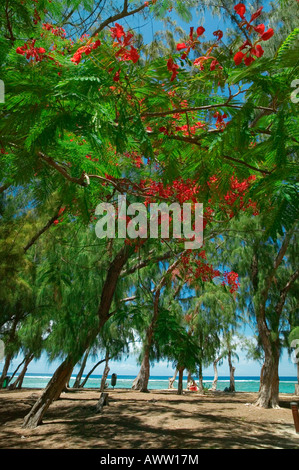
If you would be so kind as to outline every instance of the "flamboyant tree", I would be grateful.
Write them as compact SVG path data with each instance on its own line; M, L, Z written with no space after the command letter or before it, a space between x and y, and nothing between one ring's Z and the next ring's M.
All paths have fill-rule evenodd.
M0 190L4 195L18 186L28 186L33 193L34 209L49 209L48 221L43 217L28 241L24 255L47 232L53 233L66 224L73 225L83 223L92 227L95 223L95 208L99 202L117 203L118 194L127 195L128 201L180 203L204 203L205 244L210 243L244 211L254 217L259 213L266 213L265 222L273 237L280 230L289 230L298 212L296 201L296 151L299 142L296 133L296 106L289 98L290 83L298 71L295 47L298 30L291 33L275 46L275 53L269 56L267 52L268 43L273 49L275 30L263 21L263 11L261 7L249 13L242 2L231 7L231 14L237 19L234 39L230 41L221 30L214 31L210 41L205 40L205 28L201 25L191 26L184 41L177 43L174 51L168 48L165 55L144 55L131 32L120 21L137 13L162 15L172 6L188 20L188 9L194 2L146 2L129 4L126 0L109 15L105 15L108 2L74 1L70 8L69 3L41 1L33 6L27 2L7 2L3 5L1 77L5 84L5 102L0 108L1 180ZM72 327L73 310L65 309L70 321L65 323L71 347L40 398L25 419L25 426L34 426L40 423L45 412L64 387L73 368L113 314L119 286L124 286L124 271L136 270L150 262L152 241L141 233L136 241L128 237L102 243L109 256L102 259L101 268L105 274L99 286L94 290L92 303L97 305L95 313L82 320L87 332L76 342ZM186 282L195 279L205 282L218 277L234 292L239 288L238 272L222 272L206 260L205 248L186 252L182 240L165 240L171 244L170 266L182 269ZM74 299L73 292L61 285L61 268L51 267L54 294L60 303L65 298ZM161 290L165 283L161 279L154 294L154 314L158 313ZM86 300L82 291L75 294L83 313ZM129 216L126 223L135 223Z

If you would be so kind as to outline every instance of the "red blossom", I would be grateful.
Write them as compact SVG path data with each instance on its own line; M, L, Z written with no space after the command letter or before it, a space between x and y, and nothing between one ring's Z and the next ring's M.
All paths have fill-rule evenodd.
M262 56L264 53L264 51L260 45L258 44L255 48L251 50L251 53L257 57L262 57Z
M17 53L24 56L29 60L31 58L36 60L36 62L40 62L44 58L43 54L47 52L46 51L43 47L37 48L36 49L35 44L36 40L31 40L33 41L24 44L24 46L19 47L16 49L16 53Z
M218 42L219 41L222 39L223 35L223 31L222 30L218 30L212 33L214 34L212 35L216 36Z
M271 28L269 28L266 32L262 34L261 39L264 41L266 41L270 39L274 34L274 30Z
M177 51L180 51L187 48L187 45L184 43L180 43L178 44L177 45Z
M168 59L167 63L167 67L170 72L172 72L172 75L170 81L173 81L176 77L178 73L179 66L178 65L174 63L173 59L172 57Z
M246 11L246 8L244 4L242 3L240 3L236 5L235 4L234 9L239 16L243 19Z
M206 29L201 26L197 28L197 35L198 37L202 35L205 31L205 30Z
M260 16L262 11L263 7L260 7L251 17L249 23L244 16L246 10L244 4L240 3L234 7L235 11L243 18L243 22L239 25L241 29L245 25L250 35L254 31L258 33L260 37L252 44L251 40L247 39L240 47L238 52L234 55L234 60L236 65L240 65L244 59L244 65L248 66L256 60L253 56L259 58L263 56L264 52L263 48L260 46L259 42L268 40L274 35L274 30L270 27L265 33L265 25L262 23L256 26L252 26L250 23ZM246 52L240 52L244 50Z
M263 9L263 6L261 7L254 13L253 13L249 22L250 23L260 16L261 13Z
M260 34L261 36L264 32L265 30L265 26L264 24L261 24L257 25L255 28L254 26L254 30Z

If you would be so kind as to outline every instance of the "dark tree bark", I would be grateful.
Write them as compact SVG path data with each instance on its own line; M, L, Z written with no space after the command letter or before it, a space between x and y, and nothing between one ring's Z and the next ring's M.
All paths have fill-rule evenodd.
M183 376L184 368L181 367L177 370L179 371L178 384L178 395L181 395L183 391Z
M71 359L72 358L67 358L56 370L48 384L45 390L41 396L34 405L30 412L26 416L24 420L23 427L26 428L34 428L41 424L44 415L53 401L57 399L67 382L75 364Z
M44 415L53 401L58 399L61 393L67 384L75 365L95 339L108 319L110 318L109 313L114 294L119 276L122 269L132 253L134 252L134 247L125 245L118 253L110 265L103 288L98 310L99 325L97 330L87 334L86 341L82 345L81 351L78 351L76 357L70 354L57 369L48 384L42 395L36 402L31 410L24 419L23 428L34 428L41 423Z

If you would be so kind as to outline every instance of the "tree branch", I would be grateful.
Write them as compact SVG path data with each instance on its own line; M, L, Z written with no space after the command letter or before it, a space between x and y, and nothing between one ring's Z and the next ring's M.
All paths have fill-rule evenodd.
M24 252L26 253L26 252L35 242L41 235L49 229L54 222L54 221L58 219L59 215L59 211L61 207L62 206L60 206L54 216L46 223L44 227L37 232L27 244L24 248Z
M292 275L285 286L280 292L280 298L275 308L276 313L280 316L281 313L288 293L290 289L299 276L299 267Z
M243 106L231 104L228 104L228 102L229 98L226 102L219 104L206 105L197 107L180 108L176 108L176 109L159 112L147 113L143 113L142 112L141 117L161 117L173 114L176 114L196 111L213 109L214 108L222 108L226 107L238 109L242 109L244 107ZM275 110L271 108L259 106L258 106L254 108L266 111L273 113Z
M121 12L109 17L102 23L100 25L94 32L91 36L94 36L99 33L107 26L111 23L135 14L141 11L147 7L146 3L137 8L133 10L129 11L127 10L128 4L129 3L125 0L123 9Z

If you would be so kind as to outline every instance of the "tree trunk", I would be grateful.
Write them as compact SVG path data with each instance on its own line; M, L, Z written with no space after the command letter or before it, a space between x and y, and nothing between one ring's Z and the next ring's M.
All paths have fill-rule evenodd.
M229 391L231 392L235 392L235 381L234 379L235 367L233 367L231 359L231 351L229 351L228 355L228 359L230 374L230 384Z
M260 393L262 383L263 383L264 366L264 363L261 368L260 376L260 380L259 391Z
M66 384L72 371L75 364L71 359L72 358L67 358L56 370L49 382L45 390L41 396L34 405L31 410L26 416L24 420L23 427L26 428L34 428L40 424L45 413L53 401L59 396Z
M17 389L15 388L21 389L24 378L27 371L28 366L33 359L34 357L34 355L32 354L25 357L25 361L24 366L21 372L17 378L14 383L9 386L9 389L12 390Z
M106 322L110 318L109 313L118 279L122 269L130 257L134 252L134 247L125 245L117 254L111 263L107 273L105 282L103 286L98 311L99 324L96 330L87 335L86 342L82 346L81 356L85 353L86 349L91 345ZM35 404L24 420L23 428L34 428L40 424L45 413L53 401L58 398L69 380L73 369L80 357L73 358L70 354L57 369L48 384L42 395Z
M132 389L136 390L140 390L142 392L148 392L148 382L150 375L150 362L149 357L155 328L159 313L159 302L161 290L165 283L168 275L170 273L175 269L181 259L179 258L170 266L169 266L166 272L161 279L155 290L153 308L153 317L147 331L146 335L145 346L145 350L143 359L139 373L132 385Z
M2 388L4 380L6 377L8 373L10 365L13 355L10 351L6 355L4 364L2 372L0 379L0 389ZM18 314L17 313L13 321L9 335L8 342L8 344L12 344L14 342L17 325L19 321L20 315ZM6 348L7 350L7 346L6 344Z
M133 382L132 389L134 390L138 390L141 392L145 393L149 392L148 389L148 383L150 375L150 369L149 352L149 348L146 348L139 373Z
M202 369L202 365L200 362L199 367L199 392L202 393L204 392L203 379Z
M79 388L83 388L86 383L87 382L89 378L97 367L104 362L105 362L105 359L101 359L103 360L98 361L95 365L89 372L86 376L83 381L79 386ZM110 357L109 360L111 359Z
M103 406L107 406L109 405L108 396L109 396L107 392L103 392L102 391L101 396L96 406L96 413L101 413L103 409Z
M262 344L264 352L264 361L258 398L255 405L264 408L279 408L279 377L278 373L279 359L279 347L278 340L274 341L271 341L271 335L265 323L259 319L258 324L259 334Z
M107 350L105 360L105 366L104 371L103 373L100 387L100 391L103 392L105 389L106 382L110 369L108 365L109 361L109 353Z
M7 354L5 358L4 366L3 367L2 374L0 378L0 389L2 388L5 377L7 376L11 361L13 355L11 354Z
M9 382L11 382L14 377L18 371L21 366L25 363L26 359L26 357L24 357L24 359L20 362L10 378Z
M178 369L176 369L172 378L169 378L169 382L168 389L173 389L174 387L173 385L175 380L178 373Z
M82 377L86 364L89 354L89 349L88 349L85 354L83 358L81 366L79 371L77 375L72 388L79 388L80 382L82 378Z
M179 372L178 385L178 395L181 395L183 391L183 376L184 368L179 368Z
M218 377L217 362L218 362L216 359L213 363L214 374L214 378L211 389L212 391L216 391L217 387Z

